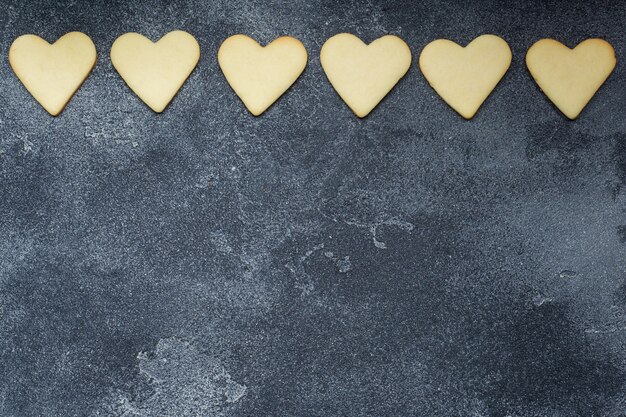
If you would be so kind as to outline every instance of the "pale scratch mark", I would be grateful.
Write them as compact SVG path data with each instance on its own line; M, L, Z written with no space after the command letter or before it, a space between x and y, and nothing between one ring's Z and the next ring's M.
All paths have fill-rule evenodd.
M606 326L606 327L599 329L593 327L588 329L585 329L585 333L590 334L609 334L624 331L626 331L626 326Z
M375 247L379 249L387 249L387 243L377 239L378 228L382 226L394 226L399 228L405 231L410 233L415 227L415 225L409 222L404 221L397 219L394 218L372 223L365 223L353 220L349 221L345 221L346 224L355 226L359 228L367 228L372 236L372 240Z
M576 271L570 270L564 270L559 273L559 277L562 278L574 278L578 275Z
M34 144L28 139L27 135L23 134L25 135L20 135L19 137L22 141L23 146L21 152L22 156L26 156L28 154L33 152L33 148Z
M553 298L547 297L542 294L537 294L533 297L532 301L535 306L541 306L546 303L550 303L550 302L554 301Z

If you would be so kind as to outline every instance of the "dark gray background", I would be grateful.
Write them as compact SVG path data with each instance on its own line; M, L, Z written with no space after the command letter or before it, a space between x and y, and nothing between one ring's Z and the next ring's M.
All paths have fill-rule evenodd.
M2 2L0 22L0 416L626 416L626 80L626 1L456 2L179 1L22 2ZM369 42L389 32L405 39L414 53L411 71L369 117L359 121L336 95L319 67L319 50L325 39L346 30ZM463 120L432 92L416 65L420 50L431 40L443 37L465 44L482 33L496 33L509 42L513 52L512 68L472 121ZM230 89L217 66L216 53L223 38L242 32L266 43L285 33L301 40L309 50L309 66L291 90L261 117L253 118ZM100 54L96 68L59 118L50 117L15 78L5 58L13 38L31 32L50 41L74 29L91 35ZM112 67L107 52L117 36L133 30L155 39L176 28L194 34L203 49L199 66L163 115L155 114L133 95ZM524 53L531 44L543 37L557 38L571 47L589 37L603 37L615 47L619 66L576 122L568 121L543 96L524 67Z

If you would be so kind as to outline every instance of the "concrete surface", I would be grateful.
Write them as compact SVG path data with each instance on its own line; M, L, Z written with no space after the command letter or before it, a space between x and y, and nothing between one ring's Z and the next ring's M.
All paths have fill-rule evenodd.
M622 1L339 2L327 1L128 1L60 2L3 0L0 15L0 288L0 416L626 416L626 408L626 3ZM368 42L390 32L404 38L413 50L414 64L405 78L369 117L359 121L332 90L319 65L319 49L326 39L341 31L353 32ZM497 33L509 42L515 58L509 72L472 122L464 121L437 97L416 68L418 53L430 41L443 36L464 44L482 33ZM294 87L262 117L253 118L230 89L217 66L216 53L222 39L241 31L265 43L285 33L301 39L309 51L309 66ZM52 119L32 98L13 75L6 58L12 40L27 32L52 40L73 29L90 34L100 52L97 67L60 117ZM108 49L117 36L135 30L156 39L174 28L194 33L203 49L199 66L163 115L154 114L130 92L109 62ZM524 53L531 44L542 37L555 37L572 47L587 37L603 37L615 46L619 66L577 121L569 122L545 99L524 67Z

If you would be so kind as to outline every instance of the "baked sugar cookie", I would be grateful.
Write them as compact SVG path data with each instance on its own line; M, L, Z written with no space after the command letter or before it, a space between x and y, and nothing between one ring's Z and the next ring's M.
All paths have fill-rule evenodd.
M391 35L384 36L367 45L354 35L346 33L342 33L332 37L326 41L320 52L320 58L321 64L331 84L340 96L357 116L362 118L368 115L406 73L410 67L411 61L411 51L405 42L398 37Z
M228 82L250 112L256 116L260 115L268 108L294 83L304 70L307 62L307 52L303 44L297 39L286 36L278 38L264 47L248 36L239 34L227 38L222 44L218 52L218 62Z
M512 53L507 43L498 36L488 34L477 37L464 48L450 40L438 39L428 44L423 50L419 59L419 66L426 79L436 92L455 110L466 119L471 119L502 78L510 66L512 58Z
M29 34L18 37L11 46L9 52L9 61L12 68L18 78L35 99L53 116L59 115L74 94L80 87L95 65L97 57L96 48L88 36L79 32L70 32L61 37L52 45L36 35Z
M582 42L572 50L554 39L542 39L535 43L528 51L526 57L526 64L532 76L545 94L559 109L564 115L573 120L578 117L581 112L612 72L616 65L616 59L613 47L606 41L599 39L589 39Z
M158 113L164 110L179 90L196 66L200 57L200 48L198 43L192 35L183 31L174 31L167 34L155 43L139 33L127 33L116 39L111 48L111 60L115 68L133 92L153 110Z

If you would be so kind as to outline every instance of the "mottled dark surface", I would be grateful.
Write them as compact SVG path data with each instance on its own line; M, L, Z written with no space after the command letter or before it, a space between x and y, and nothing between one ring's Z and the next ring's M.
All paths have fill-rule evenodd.
M298 1L62 2L3 0L0 15L0 321L0 416L626 416L626 66L626 3L622 1L453 2L336 2ZM415 61L409 73L369 117L359 121L333 92L319 65L319 49L327 38L346 30L369 42L387 33L400 35L411 46ZM500 34L512 45L513 66L473 121L464 121L434 94L416 67L418 53L430 41L443 36L464 44L481 33ZM116 36L135 30L155 39L178 27L194 34L203 48L199 66L163 115L154 114L129 91L112 67L107 53ZM252 117L226 84L215 55L222 39L241 31L265 43L285 33L301 39L309 51L309 66L294 87L261 118ZM97 66L61 116L53 119L32 99L13 74L5 56L14 37L32 32L51 41L73 29L90 34L100 54ZM553 37L573 46L587 37L603 37L614 45L618 67L577 121L568 121L544 98L524 67L525 50L542 37Z

